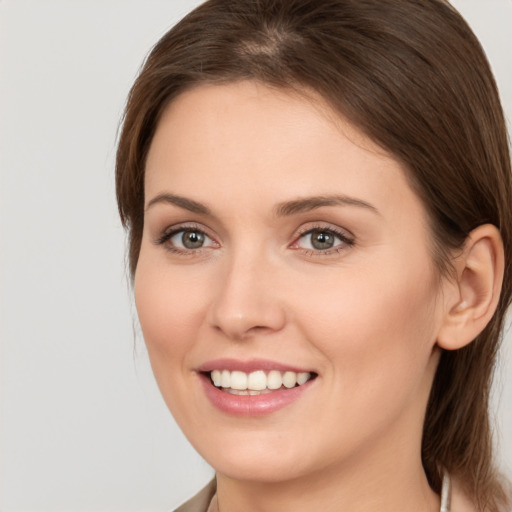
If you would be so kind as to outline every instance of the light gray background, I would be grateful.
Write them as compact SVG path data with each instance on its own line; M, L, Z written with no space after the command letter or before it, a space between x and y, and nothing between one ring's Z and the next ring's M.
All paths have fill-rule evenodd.
M134 315L123 267L124 237L115 209L113 172L116 130L126 95L147 50L173 24L200 1L196 0L0 0L0 275L1 281L0 508L2 512L38 511L165 511L184 500L212 476L211 469L198 457L184 439L166 409L153 382L141 337L135 344L131 323ZM454 1L481 39L495 71L509 120L512 116L512 0L460 0ZM512 338L509 333L502 377L497 382L497 421L502 431L500 452L503 464L512 467Z

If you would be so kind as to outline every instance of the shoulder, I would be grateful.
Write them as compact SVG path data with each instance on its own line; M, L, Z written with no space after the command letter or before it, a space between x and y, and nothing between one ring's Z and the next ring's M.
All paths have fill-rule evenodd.
M212 499L215 494L216 490L216 480L214 479L198 493L193 497L189 500L173 511L176 512L207 512L209 506Z

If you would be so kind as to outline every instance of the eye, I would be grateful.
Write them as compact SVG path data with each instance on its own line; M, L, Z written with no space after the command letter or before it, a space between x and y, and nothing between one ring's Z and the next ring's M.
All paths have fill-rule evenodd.
M211 240L204 233L197 230L182 230L173 235L169 240L174 246L183 248L188 249L197 249L203 247L206 241Z
M333 248L338 240L336 236L332 233L325 230L314 230L300 238L303 240L310 246L307 248L311 248L319 250L324 250Z
M330 253L332 251L338 251L345 247L354 245L354 241L345 234L332 228L317 227L317 228L310 229L302 234L300 236L294 244L292 248L298 248L316 252Z
M216 247L219 245L203 231L194 227L181 227L172 230L166 233L156 241L157 244L166 246L169 250L175 252L183 252L194 251L209 247Z

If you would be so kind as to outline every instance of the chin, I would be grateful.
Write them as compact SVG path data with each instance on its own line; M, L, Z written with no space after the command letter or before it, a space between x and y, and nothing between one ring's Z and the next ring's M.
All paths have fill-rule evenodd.
M296 462L288 461L278 461L268 456L249 460L240 460L240 457L236 460L224 458L217 460L212 460L210 463L217 473L221 474L229 478L241 481L247 481L265 483L280 483L286 480L292 480L300 477L307 473Z
M306 444L294 438L285 442L283 433L270 433L238 432L227 435L221 439L206 439L202 437L199 443L192 443L196 449L216 472L232 479L266 483L279 483L285 480L292 480L319 469L314 467L316 461L305 451L299 449ZM319 450L313 449L311 453L315 453Z

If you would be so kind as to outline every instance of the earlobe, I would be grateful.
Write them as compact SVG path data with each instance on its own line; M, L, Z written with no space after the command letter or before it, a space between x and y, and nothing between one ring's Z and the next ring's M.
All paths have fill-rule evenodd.
M437 344L442 348L449 350L459 349L473 341L483 330L491 319L497 307L501 290L504 270L504 252L502 239L497 227L486 223L473 230L467 238L462 254L455 259L456 278L448 283L452 293L447 293L443 321L437 337Z

